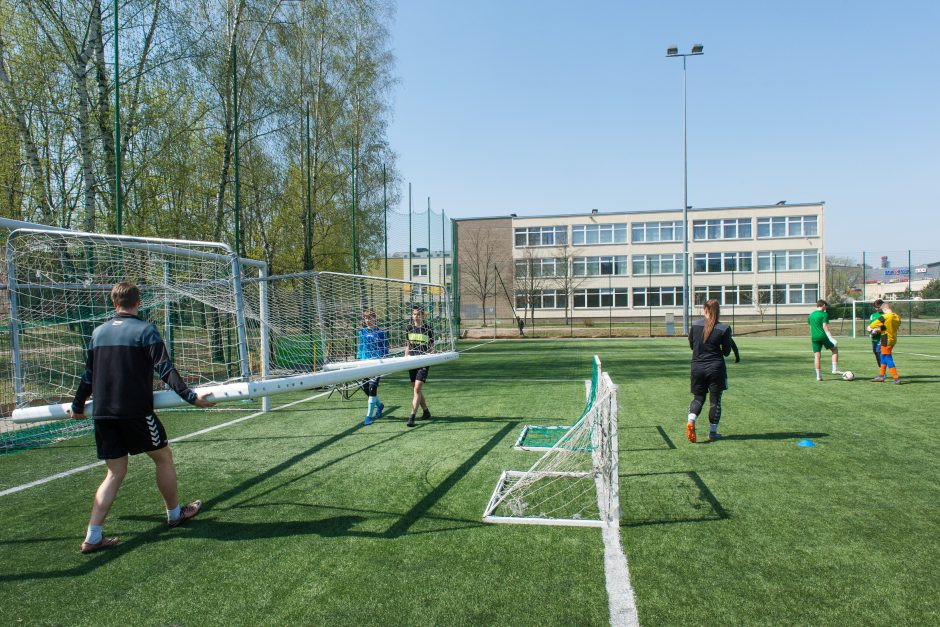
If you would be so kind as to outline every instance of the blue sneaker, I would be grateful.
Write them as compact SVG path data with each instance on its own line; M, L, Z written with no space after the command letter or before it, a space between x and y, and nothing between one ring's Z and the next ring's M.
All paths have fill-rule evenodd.
M375 415L375 419L377 419L381 418L384 408L384 404L382 403L378 403L377 408L376 414Z
M707 438L708 441L716 441L724 437L720 434L716 432L712 433L709 433L709 434Z
M372 424L373 423L373 419L371 415L370 416L366 416L363 424L367 426Z

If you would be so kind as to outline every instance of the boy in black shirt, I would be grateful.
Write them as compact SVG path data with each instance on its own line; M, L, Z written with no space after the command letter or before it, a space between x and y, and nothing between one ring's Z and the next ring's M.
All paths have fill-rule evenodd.
M419 355L430 354L434 352L434 338L433 329L423 321L423 309L416 305L412 309L412 323L406 328L407 340L405 355ZM414 390L411 415L407 423L407 427L414 427L418 405L423 409L422 420L429 420L431 416L423 392L423 385L427 379L429 366L410 370L409 374Z
M140 304L140 291L133 283L123 282L112 287L110 296L116 311L116 317L94 329L87 357L86 369L69 411L73 419L83 419L86 399L92 394L94 405L94 429L98 458L106 461L107 474L96 493L85 540L80 547L81 553L91 553L117 545L119 538L102 536L102 525L126 475L129 456L146 452L155 463L158 488L165 501L168 525L174 527L197 514L203 502L198 500L181 508L177 496L177 476L165 429L153 411L153 370L186 402L201 407L210 407L215 404L186 385L173 365L164 343L155 326L136 317Z

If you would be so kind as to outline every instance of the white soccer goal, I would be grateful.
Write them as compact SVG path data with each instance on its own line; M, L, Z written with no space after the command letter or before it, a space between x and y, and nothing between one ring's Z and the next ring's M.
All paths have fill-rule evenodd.
M493 523L537 524L599 527L620 525L617 411L617 389L606 372L599 371L596 394L588 409L578 421L565 431L564 435L526 471L504 470L484 512L483 521Z
M135 281L142 291L141 315L157 325L180 373L195 385L242 379L248 375L244 319L239 307L240 289L234 255L221 244L21 229L11 233L6 244L7 286L10 305L10 331L16 404L22 406L38 402L53 403L72 397L84 368L85 354L94 328L114 315L108 294L115 283L126 280Z
M914 335L933 336L940 335L940 299L892 299L884 298L901 318L901 325L898 331L900 335ZM873 301L852 301L852 337L867 336L870 317L874 310Z
M157 325L183 378L200 391L212 393L217 400L256 398L302 389L335 387L366 378L455 359L454 337L446 290L438 286L330 273L310 273L267 278L262 263L237 259L224 244L22 229L11 232L6 247L7 290L10 313L10 344L16 405L14 424L63 418L83 372L92 330L114 314L108 295L114 283L132 279L142 290L141 316ZM368 362L357 359L356 342L364 309L374 310L389 339L389 357ZM403 357L405 331L414 304L426 309L426 322L435 329L435 354ZM155 394L155 408L182 405L182 399L161 386ZM243 280L240 269L257 265L256 276Z

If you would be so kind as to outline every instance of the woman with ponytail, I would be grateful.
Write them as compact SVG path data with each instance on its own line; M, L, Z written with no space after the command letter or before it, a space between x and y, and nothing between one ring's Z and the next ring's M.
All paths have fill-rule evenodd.
M734 351L736 362L740 360L737 348L733 342L731 328L719 322L720 307L717 299L710 299L703 306L704 318L696 321L691 325L688 336L689 343L693 353L691 363L691 391L693 399L689 407L687 430L687 438L693 443L697 441L695 423L704 406L706 393L710 400L709 418L710 428L708 440L712 441L721 437L717 430L721 414L721 395L727 387L727 372L724 358Z

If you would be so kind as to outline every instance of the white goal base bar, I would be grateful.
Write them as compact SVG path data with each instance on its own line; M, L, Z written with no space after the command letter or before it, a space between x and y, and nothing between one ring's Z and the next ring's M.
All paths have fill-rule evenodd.
M352 381L371 378L401 371L441 364L458 358L457 351L433 354L373 360L364 363L349 362L350 366L334 370L252 382L241 382L195 388L198 394L208 393L211 401L224 402L256 398L315 388L333 386ZM17 424L58 420L69 418L70 402L53 405L21 408L13 411L12 421ZM154 408L159 409L182 406L188 404L172 390L154 392ZM85 414L92 415L93 400L85 405Z
M511 517L488 515L483 516L483 521L490 523L521 524L590 527L600 528L609 525L606 521L591 519L551 518L516 516ZM496 506L504 485L508 478L528 476L530 473L509 470L502 473L485 511L493 511ZM590 477L592 473L586 472L541 472L539 476L550 477L562 477L583 478Z

